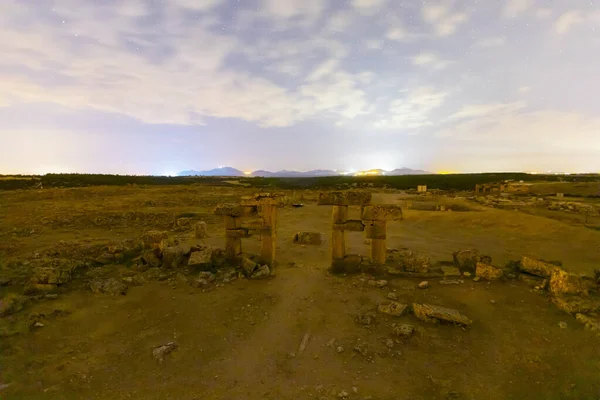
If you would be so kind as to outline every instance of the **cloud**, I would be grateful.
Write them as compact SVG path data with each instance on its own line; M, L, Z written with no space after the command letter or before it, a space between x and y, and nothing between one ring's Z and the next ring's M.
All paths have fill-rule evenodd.
M535 16L540 19L546 19L551 17L553 13L553 10L549 8L540 8L535 11Z
M467 21L468 15L463 12L452 12L451 8L449 3L424 3L421 11L424 21L432 25L437 36L449 36L456 32L459 26Z
M382 39L370 39L365 42L367 48L371 50L378 50L382 49L384 44Z
M488 38L483 38L476 42L476 46L485 48L496 47L502 46L506 44L506 38L504 37L486 37Z
M528 93L531 89L531 87L529 86L523 86L518 89L519 93Z
M564 13L558 18L555 24L555 29L558 34L565 34L574 26L583 22L585 22L581 12L577 10L572 10Z
M436 70L440 70L446 68L450 63L449 61L440 59L436 54L429 52L423 52L411 57L411 60L414 65L426 67L431 68Z
M395 99L390 103L388 112L389 117L381 119L375 123L375 127L385 129L399 129L412 130L432 125L433 124L430 120L430 113L443 104L449 93L437 90L433 87L429 86L423 86L412 90L404 99Z
M490 104L472 105L464 106L458 111L450 115L446 120L459 120L477 118L491 116L489 115L511 112L524 108L527 105L523 102L518 102L514 103L504 103Z
M410 37L409 33L402 27L398 26L391 28L387 31L386 36L387 39L395 41L405 41L409 39Z
M387 0L352 0L352 6L358 11L362 14L367 15L373 15L380 11L381 11Z
M200 11L207 11L211 9L224 1L225 0L170 0L171 3L183 8L191 10Z
M516 18L530 10L534 4L534 0L508 0L503 9L503 15L508 18Z
M301 18L306 19L312 22L320 18L322 13L324 10L324 3L320 0L288 0L284 1L278 0L262 0L262 9L267 14L277 18Z

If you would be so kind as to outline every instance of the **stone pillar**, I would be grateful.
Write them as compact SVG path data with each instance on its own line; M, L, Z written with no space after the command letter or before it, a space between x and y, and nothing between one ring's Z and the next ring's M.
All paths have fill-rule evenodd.
M261 234L261 243L260 258L261 262L271 266L274 262L276 251L276 237L277 215L277 204L263 204L261 207L261 214L264 224L263 232Z
M370 256L373 263L380 265L384 265L386 261L386 253L387 249L386 242L386 221L373 221L373 225L370 226L370 235L366 235L368 239L371 239L371 249Z
M332 232L332 260L340 260L344 259L345 255L345 230L335 230L335 228ZM337 206L333 206L332 222L335 226L335 224L343 224L347 221L348 217L348 206L339 206L335 205Z
M242 244L241 240L242 236L241 237L239 229L241 226L241 222L239 217L225 216L226 235L225 252L227 258L231 260L236 260L241 256L242 252Z

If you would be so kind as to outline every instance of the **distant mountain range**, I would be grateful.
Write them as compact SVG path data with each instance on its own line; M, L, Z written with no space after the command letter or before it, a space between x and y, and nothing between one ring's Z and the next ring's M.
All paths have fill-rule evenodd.
M260 170L252 172L249 176L242 171L231 167L223 167L205 171L188 170L180 172L178 176L210 176L241 177L247 176L256 177L320 177L331 176L348 175L339 171L327 170L315 170L303 172L299 171L293 171L283 170L275 172ZM390 171L378 170L371 170L364 175L385 175L389 176L408 175L415 175L432 174L431 172L420 170L415 170L408 168L401 168Z

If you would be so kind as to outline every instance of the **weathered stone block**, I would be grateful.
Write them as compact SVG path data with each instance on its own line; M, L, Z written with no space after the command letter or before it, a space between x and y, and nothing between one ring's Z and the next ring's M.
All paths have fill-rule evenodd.
M205 221L198 221L194 226L195 238L198 239L203 239L208 237L208 232L207 225Z
M371 203L372 196L370 192L354 191L335 191L331 192L324 192L320 193L318 198L317 205L335 205L356 206L360 206L367 205Z
M234 238L238 239L243 238L247 238L251 237L251 236L248 229L240 228L236 229L227 229L226 232L226 237L229 238Z
M168 238L168 234L166 231L153 230L145 232L142 236L142 240L145 248L150 249L155 249L160 248L160 244L162 240Z
M432 323L443 322L452 323L465 326L471 325L472 321L456 310L433 305L412 303L412 311L416 317L426 322L434 322Z
M472 249L453 252L454 265L462 271L476 272L476 264L481 260L481 256L477 250Z
M149 267L157 268L161 266L162 262L157 253L158 253L158 249L154 249L156 250L148 250L142 253L142 254L141 258L144 263L145 264L151 266Z
M559 269L556 265L548 263L544 261L539 260L524 256L523 256L519 265L520 270L529 274L539 276L545 278L549 278L554 270Z
M403 219L402 210L401 206L395 205L369 205L364 207L361 214L361 219L368 221L399 221Z
M333 230L340 231L348 231L361 232L365 230L365 226L361 220L349 220L343 223L335 223L333 226Z
M481 262L476 263L476 276L489 281L500 279L505 275L502 270L498 268L492 266Z
M227 216L234 217L241 217L244 211L242 206L238 204L230 203L219 204L215 209L213 214L217 215Z
M595 285L591 278L586 279L585 277L566 272L558 267L551 271L548 290L553 294L557 295L568 294L582 295L587 296L590 289Z
M408 305L400 303L393 301L387 303L379 304L378 309L379 312L388 315L398 317L402 316L408 307Z
M428 273L431 263L430 258L426 256L414 254L412 252L408 252L401 258L400 263L404 270L408 272L419 273Z
M455 267L446 266L442 266L441 269L444 275L444 277L458 277L462 276L462 275L459 269Z
M350 273L359 272L361 268L362 262L362 257L358 255L347 255L342 259L333 260L331 270L335 273Z
M293 240L294 244L317 245L322 245L322 236L320 232L299 232L294 235Z
M600 319L598 318L591 317L584 314L580 313L576 314L576 319L583 324L584 324L585 328L592 331L600 331Z
M188 266L191 267L203 270L211 269L213 266L213 254L216 250L213 248L208 246L202 248L198 251L192 252L188 261Z
M162 264L163 268L171 269L175 269L179 267L183 264L184 260L184 251L183 247L177 246L170 246L172 247L167 247L163 249L162 256Z
M259 217L257 218L247 219L241 221L241 227L244 228L248 229L259 230L265 227L265 222L263 218Z

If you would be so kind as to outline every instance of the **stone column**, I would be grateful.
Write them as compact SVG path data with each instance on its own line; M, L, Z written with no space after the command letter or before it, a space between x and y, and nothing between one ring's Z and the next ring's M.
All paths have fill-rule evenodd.
M340 260L344 259L345 255L345 230L335 230L335 228L332 232L332 260ZM347 221L348 217L348 206L333 206L332 223L335 224L343 224Z

